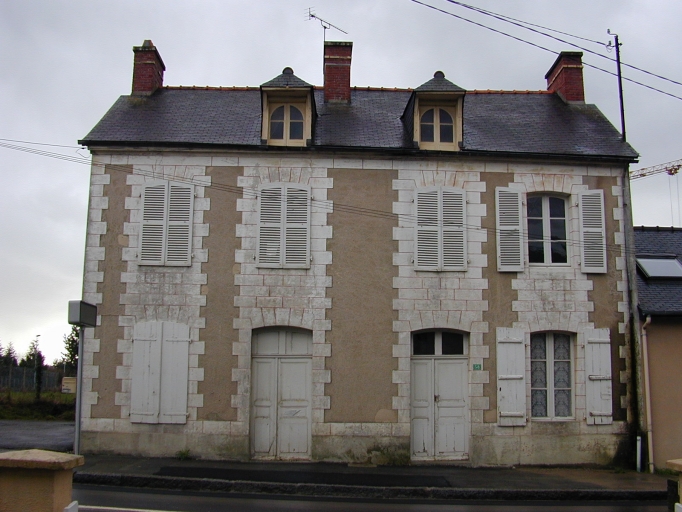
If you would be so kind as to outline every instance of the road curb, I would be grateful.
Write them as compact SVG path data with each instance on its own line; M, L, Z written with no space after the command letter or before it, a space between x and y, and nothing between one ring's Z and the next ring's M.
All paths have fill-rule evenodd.
M390 487L295 483L259 482L248 481L177 477L76 472L73 477L73 483L83 484L196 491L214 491L245 494L290 495L314 497L335 497L381 499L467 500L591 501L666 501L667 491L650 491L623 489L472 489L432 487Z

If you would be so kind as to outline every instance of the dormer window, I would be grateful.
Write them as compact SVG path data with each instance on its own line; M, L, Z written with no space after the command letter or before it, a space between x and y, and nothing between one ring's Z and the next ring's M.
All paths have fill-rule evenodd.
M289 142L304 141L304 116L302 111L305 110L305 105L284 104L279 106L273 105L270 118L270 134L269 138L272 142L281 141L285 143Z
M435 143L452 144L454 141L454 123L453 116L445 108L430 108L421 115L420 126L420 141L427 143Z
M315 104L312 97L313 87L294 75L292 69L288 67L283 70L281 75L266 83L261 86L263 112L262 123L262 144L277 146L306 146L312 138L315 115Z
M462 128L463 124L463 105L465 90L445 79L445 75L438 70L432 79L415 89L405 113L412 122L413 139L418 148L424 150L458 151L463 138Z

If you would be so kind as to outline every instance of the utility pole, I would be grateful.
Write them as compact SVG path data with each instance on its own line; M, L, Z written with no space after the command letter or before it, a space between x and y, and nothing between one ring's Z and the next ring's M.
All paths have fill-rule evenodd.
M615 40L615 49L617 68L617 72L619 91L620 112L621 116L621 121L622 139L625 143L626 139L625 116L624 111L624 106L621 68L620 53L619 49L620 45L619 40L619 36L608 29L607 32L609 35L613 35ZM610 41L607 47L611 46Z

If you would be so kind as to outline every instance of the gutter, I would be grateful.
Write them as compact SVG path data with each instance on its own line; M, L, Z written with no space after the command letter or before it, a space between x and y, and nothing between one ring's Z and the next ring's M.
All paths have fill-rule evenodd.
M651 403L650 381L649 372L648 350L647 327L652 323L652 318L649 314L641 328L641 333L643 357L643 364L646 411L646 427L649 473L654 474L654 462L653 433Z

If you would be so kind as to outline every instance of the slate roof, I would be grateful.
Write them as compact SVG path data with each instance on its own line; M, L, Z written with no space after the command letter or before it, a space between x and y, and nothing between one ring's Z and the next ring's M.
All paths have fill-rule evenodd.
M637 271L637 290L640 313L644 316L650 315L655 316L682 316L682 280L676 279L647 279L638 268ZM635 243L637 255L668 254L675 254L678 261L682 262L682 228L634 227Z
M466 90L458 86L445 78L444 72L437 71L432 79L423 84L415 89L415 92L457 92L464 93Z
M294 75L292 68L286 67L280 75L269 81L261 85L261 87L292 88L312 88L313 86Z
M492 153L600 158L633 161L638 155L627 143L623 143L617 131L594 105L565 104L557 95L548 93L468 92L464 99L464 135L462 156L468 153ZM85 145L168 146L215 146L226 147L261 146L261 94L259 88L180 88L166 87L149 96L121 96L81 143ZM411 128L401 118L411 96L412 90L352 88L350 104L324 104L322 89L314 90L317 114L312 145L321 148L374 149L417 151L410 139ZM297 83L295 75L284 74L265 84Z

